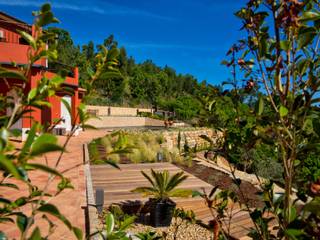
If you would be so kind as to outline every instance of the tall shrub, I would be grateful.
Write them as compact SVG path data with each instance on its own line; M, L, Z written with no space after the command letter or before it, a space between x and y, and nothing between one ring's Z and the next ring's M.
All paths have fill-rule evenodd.
M251 209L247 208L255 226L249 234L254 239L317 239L320 233L319 228L320 217L318 209L320 204L319 178L306 178L310 181L306 184L312 191L295 192L297 174L303 169L305 174L308 166L317 166L309 161L319 161L318 157L309 157L319 155L320 146L319 117L319 78L320 62L319 57L320 29L320 14L318 1L308 0L301 2L297 0L249 0L244 7L234 14L242 21L242 29L247 36L233 45L227 54L231 58L223 63L232 68L233 78L233 88L222 97L225 100L231 98L233 104L229 104L235 117L230 119L230 114L224 114L231 121L223 126L225 139L221 154L237 163L243 149L247 152L259 144L267 144L276 154L277 161L281 163L283 174L284 190L283 194L275 195L272 181L262 186L263 192L262 196L266 206L261 209ZM256 98L253 105L246 97L257 88L261 89ZM246 84L241 86L239 79L245 79ZM215 109L216 99L210 106ZM266 212L272 213L272 217L267 217ZM248 156L249 161L253 156Z

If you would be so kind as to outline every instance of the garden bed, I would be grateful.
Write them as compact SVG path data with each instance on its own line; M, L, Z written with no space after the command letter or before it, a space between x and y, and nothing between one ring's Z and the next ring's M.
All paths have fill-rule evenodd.
M248 203L250 207L259 207L264 205L261 199L258 195L259 190L250 182L243 180L241 181L240 188L234 183L234 179L229 174L205 165L199 164L198 160L193 160L188 164L180 154L178 148L169 150L160 146L165 142L162 134L149 131L140 132L138 131L131 131L130 134L121 135L108 135L102 138L96 140L89 145L90 156L91 158L102 159L109 155L109 159L118 164L145 163L149 163L158 162L157 155L160 151L164 162L170 162L193 175L208 183L214 187L217 186L222 190L229 190L236 193L241 204L242 203ZM131 153L119 154L108 154L108 152L112 152L116 148L120 138L125 136L125 142L130 146L134 146Z
M191 165L184 164L181 162L171 162L180 168L193 175L208 183L213 186L218 186L222 190L228 190L232 191L236 193L239 199L240 203L248 203L250 207L259 207L263 206L263 201L258 197L259 190L254 185L249 182L242 180L240 186L240 191L238 187L234 182L234 179L230 175L226 173L210 167L199 164L198 160L193 160ZM118 163L123 164L130 164L134 163L126 156L121 156L118 161ZM150 163L150 161L140 161L140 163Z
M135 234L139 232L145 232L152 231L157 233L158 235L163 237L163 239L170 240L205 240L210 239L212 238L212 234L210 231L203 227L197 224L187 223L182 222L181 219L173 219L172 225L168 227L156 228L149 226L141 224L135 224L127 231L133 234ZM178 225L181 224L178 229L177 231L177 225Z
M186 165L178 163L173 163L185 171L197 177L213 186L218 186L222 190L230 190L236 193L239 199L240 203L248 203L250 207L259 207L263 206L263 202L258 195L259 190L252 184L246 181L241 180L240 188L235 184L233 178L228 174L218 170L199 164L199 161L193 159L191 165Z

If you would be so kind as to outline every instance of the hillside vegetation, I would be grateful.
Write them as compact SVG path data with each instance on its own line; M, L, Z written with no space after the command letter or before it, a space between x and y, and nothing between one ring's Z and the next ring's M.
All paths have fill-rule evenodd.
M135 106L153 107L176 112L177 116L181 119L191 119L197 116L201 108L201 102L198 100L199 96L207 96L213 87L209 85L204 80L200 83L192 75L186 74L179 74L172 68L168 66L160 67L155 64L150 60L140 63L136 63L133 57L128 57L125 47L119 47L112 35L104 40L103 44L108 50L115 49L114 54L118 54L119 72L105 71L93 85L94 94L86 103L98 105ZM67 70L70 65L79 67L81 84L83 85L89 77L88 69L95 71L97 53L100 49L100 45L95 45L92 41L80 47L74 44L68 32L64 30L56 28L49 28L49 32L54 32L57 36L57 41L58 59L54 62L49 63L50 68L60 71Z

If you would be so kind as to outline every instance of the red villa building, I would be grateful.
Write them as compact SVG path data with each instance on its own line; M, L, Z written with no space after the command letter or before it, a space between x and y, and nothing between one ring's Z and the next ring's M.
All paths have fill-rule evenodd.
M51 104L51 108L35 109L29 113L27 117L23 118L13 127L22 130L23 137L34 121L37 122L49 124L53 124L55 119L63 119L56 127L67 131L71 131L71 125L73 122L77 122L77 108L83 96L85 90L79 87L79 77L78 68L74 68L71 72L65 79L63 85L73 89L74 93L71 95L65 92L59 92L54 96L47 99ZM0 64L2 67L13 68L12 62L18 65L25 64L28 62L27 53L30 47L18 33L17 30L22 30L30 34L34 35L34 30L33 26L26 23L4 13L0 11ZM49 72L47 59L41 59L34 64L32 68L31 75L26 88L26 93L36 86L41 77L44 75L50 79L56 74L50 71ZM9 79L9 87L0 77L0 94L5 95L9 95L14 97L14 92L10 90L14 86L21 86L21 81L14 79ZM61 98L65 99L70 104L72 112L71 116L63 103L62 103ZM9 109L6 114L10 114Z

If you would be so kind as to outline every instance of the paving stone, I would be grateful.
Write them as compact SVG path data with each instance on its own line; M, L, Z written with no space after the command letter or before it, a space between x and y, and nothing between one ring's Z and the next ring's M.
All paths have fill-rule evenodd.
M99 129L101 130L92 130L81 132L77 137L72 137L67 147L67 152L63 154L60 164L58 168L61 171L69 170L64 175L70 179L74 187L74 190L68 189L66 190L60 195L50 201L58 207L59 211L67 217L71 223L85 232L85 220L84 211L82 208L86 202L85 183L85 178L83 168L83 144L89 142L95 138L101 137L107 134L107 130ZM63 222L53 217L52 220L57 226L53 235L48 238L50 239L76 239L72 232L64 226ZM19 197L27 195L27 186L21 186L20 191L9 189L0 189L0 196L3 195L13 200ZM19 231L15 224L0 224L0 229L6 233L9 239L19 239ZM46 185L48 175L42 172L34 171L31 176L33 182L42 188ZM54 166L59 155L58 153L51 153L46 155L49 165L50 166ZM47 223L40 218L37 218L35 222L45 234L47 230ZM49 186L49 192L53 192L55 191L58 180L54 180ZM40 157L31 161L44 164L46 163L45 157ZM59 136L59 141L62 145L66 139L64 136ZM27 208L21 208L25 211L31 211Z

